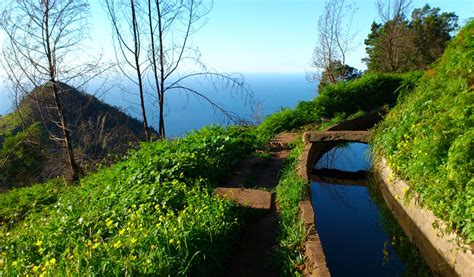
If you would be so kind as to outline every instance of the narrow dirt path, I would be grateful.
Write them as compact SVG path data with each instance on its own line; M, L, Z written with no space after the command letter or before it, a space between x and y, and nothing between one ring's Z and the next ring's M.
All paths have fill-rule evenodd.
M262 193L262 199L252 200L258 203L271 200L270 208L267 213L245 226L239 241L236 246L229 269L225 275L228 276L279 276L278 270L272 262L271 257L272 251L277 245L276 237L279 217L273 194L265 201ZM267 191L274 189L278 183L279 172L285 159L288 157L289 151L288 143L298 138L301 134L289 133L283 133L276 136L271 142L271 157L267 158L260 158L250 157L244 160L228 181L226 187L229 188L242 188L242 185ZM233 198L239 200L239 191L247 190L235 190ZM241 199L245 203L245 198L242 191ZM255 192L255 196L250 198L259 198Z

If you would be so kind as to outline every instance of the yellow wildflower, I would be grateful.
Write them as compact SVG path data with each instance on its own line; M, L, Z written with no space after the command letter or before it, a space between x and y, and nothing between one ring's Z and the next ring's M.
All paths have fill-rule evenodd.
M109 217L106 221L106 225L107 227L111 227L112 224L113 226L114 221L113 223L113 219L112 221Z
M54 266L56 264L56 260L57 259L53 258L52 259L51 258L49 262L51 266Z
M95 243L92 247L92 249L95 249L99 247L100 246L100 242Z
M117 249L118 248L121 246L121 241L120 240L118 241L114 244L113 243L113 247Z

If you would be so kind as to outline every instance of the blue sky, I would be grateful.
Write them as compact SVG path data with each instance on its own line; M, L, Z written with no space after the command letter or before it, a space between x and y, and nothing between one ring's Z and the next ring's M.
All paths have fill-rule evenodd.
M323 10L324 0L215 0L213 9L208 16L208 22L192 39L192 43L199 48L202 54L202 60L211 68L225 72L306 72L312 70L310 66L312 55L317 39L317 21ZM363 41L369 32L372 21L379 21L376 10L376 0L362 0L353 2L357 8L353 23L357 33L355 41L355 50L348 55L348 64L360 69L365 67L361 61L365 54ZM111 57L112 46L110 24L99 0L90 0L91 6L90 28L94 46L89 46L92 52L101 49ZM440 7L442 11L454 11L460 18L461 25L468 18L474 16L474 1L468 0L451 0L423 1L415 0L412 8L421 7L427 2L433 7ZM8 102L7 91L2 81L0 85L0 114ZM2 6L9 1L2 0ZM0 69L0 79L4 74ZM3 36L0 32L0 44Z
M214 6L208 17L208 22L200 31L193 36L192 43L199 48L202 54L202 60L210 67L221 71L232 72L305 72L312 69L310 65L313 51L317 41L317 21L323 10L325 0L214 0ZM365 54L363 41L369 32L372 21L379 21L376 10L376 0L368 0L352 1L357 8L354 18L353 25L357 33L354 43L355 48L353 52L349 53L348 60L349 64L361 69L365 67L361 60ZM101 0L90 0L91 8L91 16L90 20L91 36L94 40L90 50L95 51L100 48L111 57L112 47L110 25L106 14L101 5ZM460 18L460 24L468 18L474 16L474 1L468 0L448 0L425 1L415 0L412 7L421 7L427 2L433 7L440 7L442 11L454 11ZM8 1L2 0L2 6ZM3 36L0 32L0 43Z
M215 0L213 8L208 17L208 22L198 33L193 36L193 44L199 48L202 54L202 59L207 65L221 71L232 72L305 72L312 69L310 65L313 51L317 40L317 21L323 10L324 0ZM354 42L355 50L349 54L348 63L353 66L361 69L365 67L361 61L365 54L363 41L369 32L372 21L379 21L376 10L376 0L352 1L357 8L353 23L357 36ZM442 11L454 11L460 18L460 24L468 18L474 16L474 1L466 0L417 1L413 3L412 8L421 7L426 3L434 7L440 7ZM109 25L98 1L93 1L92 8L93 37L103 37L103 48L107 49L110 44L108 40Z

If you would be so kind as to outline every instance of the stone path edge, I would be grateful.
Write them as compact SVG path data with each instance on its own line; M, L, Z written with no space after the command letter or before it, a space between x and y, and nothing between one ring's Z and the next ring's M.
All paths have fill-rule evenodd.
M304 242L305 261L303 273L304 276L330 276L321 242L316 227L316 223L315 214L311 203L309 190L307 190L306 194L300 202L299 205L300 213L300 217L303 221L307 235L305 243ZM312 143L305 142L304 148L299 158L298 168L296 169L299 176L306 181L309 186L310 179L308 173L308 164L310 164L314 161L307 160L314 156L315 149ZM303 136L303 141L305 141Z

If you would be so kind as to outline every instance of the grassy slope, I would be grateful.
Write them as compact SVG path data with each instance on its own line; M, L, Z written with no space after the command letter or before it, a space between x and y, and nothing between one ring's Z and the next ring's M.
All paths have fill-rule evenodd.
M377 129L374 144L377 154L385 156L392 169L402 178L410 181L410 195L417 193L419 202L426 206L447 223L449 229L453 229L464 236L467 242L474 242L474 150L473 146L474 134L473 124L474 84L474 23L472 20L454 39L434 68L427 71L413 94L406 96L389 114L386 119Z
M281 269L283 276L290 276L299 275L295 266L304 262L304 256L302 248L306 235L303 221L299 218L299 203L307 191L307 183L301 177L297 175L296 170L299 161L299 157L303 150L303 144L301 140L297 140L291 152L282 169L279 182L276 191L276 201L280 210L280 217L278 235L278 247L276 251L276 257Z
M315 100L300 103L295 109L285 109L270 116L256 128L259 137L264 140L278 132L291 130L310 123L316 123L320 129L336 124L348 118L357 117L365 112L379 109L385 105L394 105L398 97L410 92L421 75L419 71L406 74L368 74L359 79L327 86ZM279 183L276 190L276 199L281 211L280 215L278 245L276 253L277 261L280 265L283 274L287 276L299 274L296 266L304 262L303 245L306 236L303 223L299 217L299 204L306 192L306 182L296 174L296 169L303 146L301 141L297 141L281 173ZM323 122L320 118L332 118L327 122Z
M1 198L2 216L11 220L1 226L0 263L2 271L8 275L31 272L48 272L52 274L78 273L85 274L141 274L150 273L162 275L189 274L201 275L216 274L223 269L231 243L237 236L238 228L244 216L239 208L229 202L214 197L211 192L212 184L216 184L242 156L250 150L247 136L238 129L207 128L172 142L167 141L143 144L140 150L129 156L126 160L82 179L80 186L65 188L45 200L44 196L53 186L37 186L12 191ZM19 198L20 203L34 201L42 204L23 209L24 219L13 217L18 209L4 210ZM200 267L204 263L209 266Z
M398 75L369 75L359 80L327 87L314 101L300 103L295 110L286 109L267 118L261 125L249 132L236 129L206 128L185 138L170 142L144 143L140 150L130 155L123 161L82 179L80 186L54 188L62 184L52 184L16 190L3 195L0 201L0 215L3 223L2 230L0 265L7 274L34 272L66 273L85 272L100 274L149 273L164 275L169 273L188 274L215 274L222 271L226 257L225 251L235 237L244 216L237 207L228 202L212 197L209 185L218 182L238 159L256 147L256 141L265 142L274 134L280 131L298 128L307 123L321 123L321 117L337 116L336 121L349 116L355 112L377 109L382 105L392 103L405 79ZM298 203L303 195L304 184L293 171L299 155L300 146L296 146L285 167L277 191L277 201L282 209L281 216L278 254L285 273L293 272L299 260L304 231L298 217ZM370 105L361 104L354 107L350 103L364 103L376 95ZM20 203L16 209L11 208L11 203Z

